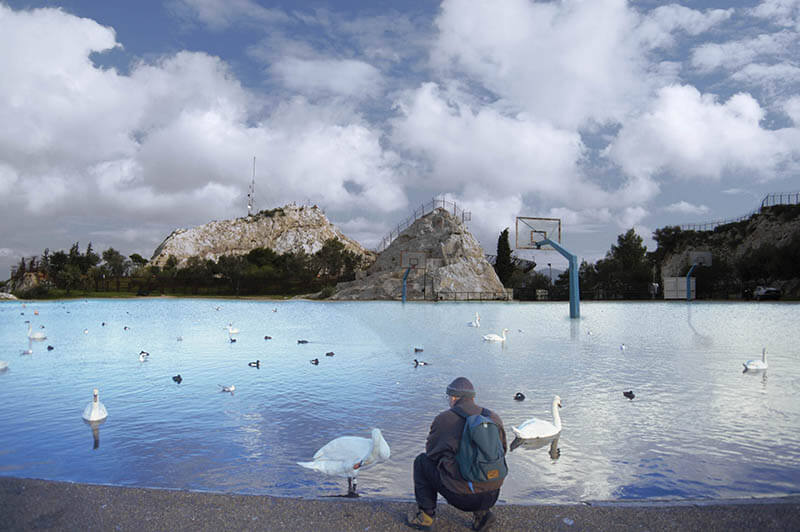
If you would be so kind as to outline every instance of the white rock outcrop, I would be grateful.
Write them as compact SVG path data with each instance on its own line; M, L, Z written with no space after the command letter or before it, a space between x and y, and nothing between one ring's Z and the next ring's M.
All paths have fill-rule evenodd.
M367 265L374 261L374 253L365 249L357 242L347 237L329 221L323 212L316 206L302 206L288 205L268 211L263 211L253 216L231 220L215 221L189 229L177 229L160 244L152 255L151 264L163 267L170 255L178 259L178 267L184 266L190 257L197 256L204 260L209 259L216 261L223 255L243 255L256 248L268 248L280 254L302 250L310 255L319 251L328 239L337 238L345 245L345 249L361 256Z
M364 276L354 281L338 284L336 293L330 299L347 300L384 299L401 299L403 278L405 271L401 266L403 252L424 252L427 258L426 267L412 270L407 278L406 289L407 299L506 299L506 292L493 268L486 260L481 246L462 222L444 209L436 209L430 213L418 219L404 231L382 252Z

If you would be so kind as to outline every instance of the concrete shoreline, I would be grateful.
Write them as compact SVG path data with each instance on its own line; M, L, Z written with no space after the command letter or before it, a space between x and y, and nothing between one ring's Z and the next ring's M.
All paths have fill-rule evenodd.
M6 477L0 477L0 530L171 530L380 531L406 531L405 516L414 506L413 502L364 498L296 499L261 496L95 485ZM800 530L800 495L779 498L733 500L729 501L599 502L561 505L501 505L495 508L497 520L492 531L576 531L593 530L634 531L701 530L706 531L761 530ZM442 503L436 515L436 530L443 532L470 530L471 516Z

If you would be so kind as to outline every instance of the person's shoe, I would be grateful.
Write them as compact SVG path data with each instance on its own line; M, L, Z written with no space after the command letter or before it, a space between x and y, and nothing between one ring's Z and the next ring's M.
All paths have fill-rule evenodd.
M494 523L496 518L494 514L490 510L483 511L473 512L473 522L472 529L476 531L484 531L489 530L490 526Z
M408 514L408 524L411 526L421 530L426 530L430 531L434 529L434 518L420 509L415 510Z

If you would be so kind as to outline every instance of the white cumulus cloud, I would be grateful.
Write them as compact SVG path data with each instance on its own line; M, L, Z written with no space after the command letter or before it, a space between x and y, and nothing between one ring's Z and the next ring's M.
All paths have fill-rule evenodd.
M711 211L707 205L696 205L683 200L671 204L663 208L666 212L675 213L697 215L704 215Z

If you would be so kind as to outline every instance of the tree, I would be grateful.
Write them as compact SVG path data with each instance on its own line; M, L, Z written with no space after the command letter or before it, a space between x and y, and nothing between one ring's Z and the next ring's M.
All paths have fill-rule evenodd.
M103 260L111 273L111 275L115 277L116 281L116 290L119 291L121 278L124 275L128 268L130 263L123 255L112 247L110 247L102 253Z
M100 257L95 253L93 251L91 241L87 246L86 251L82 258L81 265L81 271L84 275L92 268L96 266L100 261Z
M511 250L509 240L509 229L505 228L500 234L498 239L496 259L494 267L499 279L504 286L507 286L511 279L514 268L511 258Z

